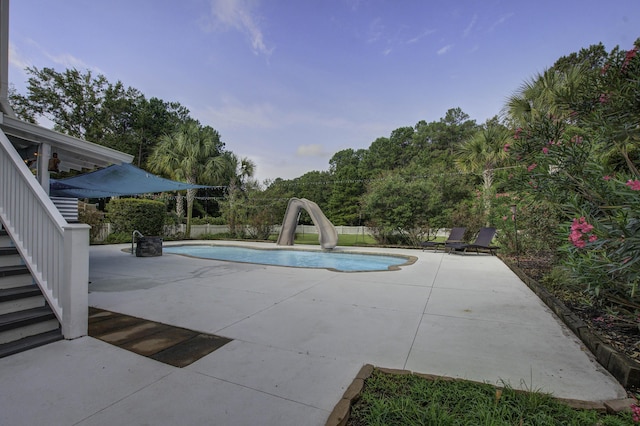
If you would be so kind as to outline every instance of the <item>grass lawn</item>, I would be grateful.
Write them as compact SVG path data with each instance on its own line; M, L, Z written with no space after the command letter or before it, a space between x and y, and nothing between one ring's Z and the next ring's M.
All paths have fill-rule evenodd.
M607 414L593 410L580 410L574 409L554 399L550 395L538 392L518 392L508 387L498 388L489 384L482 384L464 381L431 380L415 375L387 374L375 368L370 377L365 380L364 388L358 401L353 405L347 426L382 425L539 425L599 425L606 426L634 424L631 413Z

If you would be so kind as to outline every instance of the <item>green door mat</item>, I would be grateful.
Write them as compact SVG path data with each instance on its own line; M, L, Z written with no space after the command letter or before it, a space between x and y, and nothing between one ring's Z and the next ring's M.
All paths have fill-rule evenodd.
M172 326L135 317L90 307L88 329L90 336L130 351L176 367L185 367L230 342L231 339Z

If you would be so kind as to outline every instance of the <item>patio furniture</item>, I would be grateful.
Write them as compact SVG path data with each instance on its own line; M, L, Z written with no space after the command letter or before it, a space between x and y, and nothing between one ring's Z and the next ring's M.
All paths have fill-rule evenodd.
M451 229L448 239L444 241L426 241L419 243L423 248L423 252L427 248L434 248L435 252L440 247L446 248L448 244L457 243L464 243L463 237L466 231L466 227L455 227Z
M467 249L474 249L479 254L479 249L488 250L491 255L496 255L495 251L500 247L491 245L491 243L496 233L496 228L492 227L482 227L480 230L474 242L469 244L465 243L453 243L445 245L445 249L450 253L453 251L459 251L466 253Z

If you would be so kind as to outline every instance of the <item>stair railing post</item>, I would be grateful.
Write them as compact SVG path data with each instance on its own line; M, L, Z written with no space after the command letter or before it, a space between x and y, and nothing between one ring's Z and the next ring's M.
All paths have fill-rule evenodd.
M63 289L61 298L63 311L62 330L65 339L73 339L87 335L88 329L88 290L89 268L89 234L90 226L85 224L68 224L63 227L64 231L64 260Z

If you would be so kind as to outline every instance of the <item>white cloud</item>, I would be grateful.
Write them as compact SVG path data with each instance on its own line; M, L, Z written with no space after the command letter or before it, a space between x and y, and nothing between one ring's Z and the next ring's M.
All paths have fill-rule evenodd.
M241 127L264 128L277 128L278 118L279 114L271 104L266 103L258 104L244 105L234 99L226 98L223 101L223 105L218 107L210 106L205 109L203 114L206 118L205 122L213 123L214 127L219 124L223 124L227 127L234 128Z
M502 16L491 26L489 30L490 32L494 30L495 30L496 27L502 24L508 20L513 16L514 16L514 13L509 13L507 14Z
M463 38L466 38L471 32L476 23L478 18L477 14L474 14L474 15L470 23L464 31L463 34Z
M68 53L64 53L56 55L45 53L45 54L53 63L58 64L62 66L67 69L74 68L80 70L90 69L99 73L101 73L97 67L93 67L89 65L82 60Z
M269 56L274 49L267 47L262 29L259 23L259 18L253 9L256 2L248 0L211 0L211 7L212 17L215 23L222 27L228 27L233 28L245 34L248 38L251 44L254 53Z
M442 55L450 51L453 46L454 45L448 44L450 45L447 45L438 50L437 53L438 55Z
M25 69L31 65L28 59L22 56L14 44L10 42L9 45L9 61L10 65L14 66L21 69Z
M371 21L369 25L368 32L367 42L372 43L379 41L383 36L384 30L384 26L381 21L383 21L379 17Z
M298 145L296 152L296 156L301 157L323 157L328 156L322 144L309 144L307 145Z
M46 65L43 66L51 67L51 63L62 66L59 68L69 69L74 68L80 70L90 70L102 74L103 72L97 67L89 65L81 59L69 53L53 54L47 51L41 46L41 45L30 39L27 44L40 53L36 56L43 56L46 60ZM11 43L9 45L9 59L11 65L24 69L31 66L39 66L38 64L23 56L16 46ZM42 58L40 58L40 62L42 62Z
M208 106L200 110L190 106L189 108L198 119L205 123L210 123L215 128L223 126L230 129L278 129L297 126L305 126L309 128L322 128L371 132L371 128L377 130L386 129L385 125L379 122L369 122L355 121L339 115L329 115L312 110L301 108L285 110L270 103L244 103L232 96L224 96L220 104Z
M436 30L425 30L417 36L412 38L407 41L407 44L411 44L416 42L423 38L428 36L436 32Z

